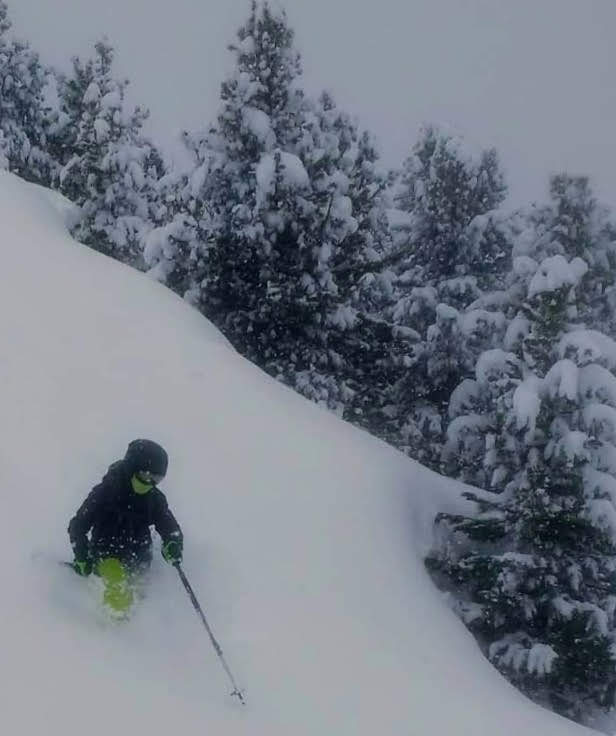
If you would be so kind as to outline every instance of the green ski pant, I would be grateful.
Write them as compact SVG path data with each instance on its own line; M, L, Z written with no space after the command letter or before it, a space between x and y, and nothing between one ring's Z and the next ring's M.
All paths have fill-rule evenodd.
M118 559L112 557L99 560L96 565L96 572L100 577L104 585L103 602L113 613L124 614L128 612L134 601L134 578L131 574L129 568Z

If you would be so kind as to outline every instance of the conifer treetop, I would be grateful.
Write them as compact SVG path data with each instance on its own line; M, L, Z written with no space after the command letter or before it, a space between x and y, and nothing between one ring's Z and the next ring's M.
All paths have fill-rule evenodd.
M8 8L7 4L4 0L0 0L0 34L6 33L12 27L12 23L8 15Z

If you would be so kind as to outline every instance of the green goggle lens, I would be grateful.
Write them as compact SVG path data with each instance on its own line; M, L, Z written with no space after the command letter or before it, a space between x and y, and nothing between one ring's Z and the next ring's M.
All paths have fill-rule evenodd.
M157 485L164 477L164 475L160 474L153 473L149 471L140 471L135 474L138 480L145 484Z

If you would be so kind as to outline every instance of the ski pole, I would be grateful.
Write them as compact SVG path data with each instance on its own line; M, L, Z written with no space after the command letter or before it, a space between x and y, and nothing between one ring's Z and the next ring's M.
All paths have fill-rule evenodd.
M243 706L246 704L243 696L243 692L239 689L231 672L225 660L221 647L214 636L203 611L189 582L179 562L173 564L177 571L195 610L201 619L208 634L211 642L233 687L231 694L232 697L237 697Z

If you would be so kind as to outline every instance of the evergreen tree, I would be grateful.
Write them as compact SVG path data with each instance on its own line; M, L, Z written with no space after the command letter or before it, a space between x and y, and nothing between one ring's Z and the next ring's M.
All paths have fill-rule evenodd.
M546 207L538 208L531 218L531 223L536 233L534 258L560 254L568 259L578 257L584 259L588 266L577 302L578 319L590 326L597 327L611 336L616 336L616 323L613 310L616 305L616 227L611 221L608 209L600 205L594 196L587 177L573 176L564 173L551 177L550 182L550 202Z
M51 180L54 164L46 149L46 117L48 112L44 99L44 92L48 79L48 73L28 44L7 37L11 26L6 2L0 0L0 166L26 179L46 184Z
M285 15L274 13L267 3L253 3L248 21L239 29L237 43L230 47L236 61L235 72L221 87L222 108L215 125L205 132L184 136L195 162L191 175L178 180L174 201L179 206L170 221L151 236L147 254L150 264L175 282L204 313L217 324L240 352L308 397L338 411L365 419L365 409L384 403L377 396L393 363L398 339L377 313L387 286L383 263L392 256L385 214L387 179L377 171L377 155L371 136L359 132L354 122L337 108L329 94L313 102L300 88L301 65Z
M398 205L406 215L405 225L398 229L397 239L406 250L407 256L396 280L391 315L396 324L416 331L416 340L407 371L392 388L392 399L402 447L424 463L439 470L449 398L454 388L464 379L472 376L480 352L498 346L504 330L505 318L499 307L482 303L486 296L505 287L512 254L513 239L511 219L496 209L503 201L506 189L494 150L471 152L461 139L430 126L423 131L410 157L405 161L397 197Z
M496 210L506 196L506 187L495 150L491 149L473 154L459 137L430 126L423 130L411 154L404 163L397 200L400 209L410 214L411 222L409 230L410 263L420 265L424 280L442 280L471 273L475 270L485 274L506 272L508 252L498 233L497 223L486 220L480 224L476 219ZM468 228L474 223L474 228L470 233Z
M284 290L301 288L300 280L311 254L297 242L300 197L308 193L308 175L295 152L303 120L304 95L294 83L301 72L299 57L293 48L293 35L283 14L277 17L266 3L262 8L253 2L249 19L239 30L237 43L229 48L236 57L236 72L221 87L222 107L216 125L204 133L186 134L185 141L195 160L194 170L185 182L180 198L194 223L195 236L185 238L196 245L198 251L178 252L178 260L190 260L189 268L178 267L190 275L186 285L201 308L245 355L261 364L267 360L271 344L281 336L274 333L285 325L269 315L268 311L279 312L289 300ZM275 274L287 268L289 278L275 283Z
M82 217L74 232L75 237L85 244L125 262L139 266L141 262L142 241L156 210L156 184L163 171L162 159L155 148L141 133L148 113L139 107L128 114L123 103L128 82L115 80L112 73L113 49L106 41L95 44L95 58L84 63L76 58L73 62L73 76L61 83L63 123L57 126L54 140L55 150L64 162L59 178L61 192L82 208Z
M492 662L516 685L535 699L576 720L588 721L594 708L612 708L616 678L614 610L616 606L616 495L616 466L614 462L616 416L616 344L602 334L570 327L571 310L587 270L586 262L557 255L546 258L527 281L527 298L505 341L511 352L498 349L485 352L477 363L476 379L463 382L451 397L446 459L453 474L494 492L465 494L477 507L477 513L467 516L441 515L437 521L451 533L426 562L441 582L456 587L457 609Z
M393 295L394 266L400 256L392 241L386 212L389 205L388 190L392 179L379 169L379 156L374 140L369 133L360 131L356 123L336 106L330 95L324 93L314 107L318 124L312 128L311 149L306 155L306 163L312 185L315 214L309 228L314 250L319 253L319 312L324 315L322 332L312 362L312 383L318 382L319 365L325 366L343 392L343 416L353 423L363 426L379 436L392 441L389 388L402 372L409 349L409 333L392 323L385 311Z
M150 274L191 303L199 306L201 285L206 273L207 250L200 237L205 237L206 227L202 201L197 200L192 195L188 177L185 173L169 170L157 181L155 201L159 204L152 218L153 227L145 238L143 255Z

